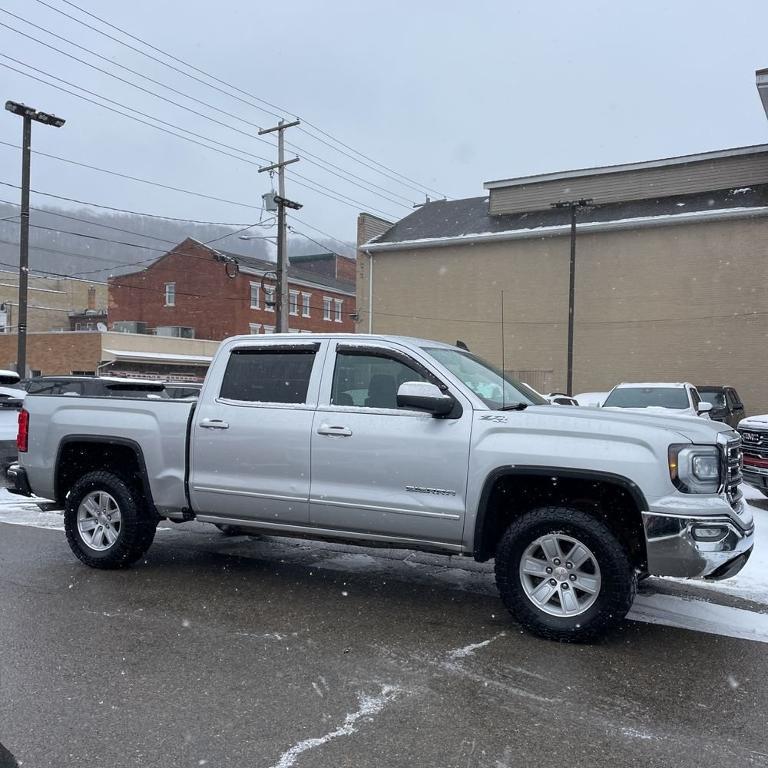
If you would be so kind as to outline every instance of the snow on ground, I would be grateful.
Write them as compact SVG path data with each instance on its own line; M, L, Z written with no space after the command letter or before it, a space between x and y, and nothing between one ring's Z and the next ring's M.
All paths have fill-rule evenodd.
M319 556L311 567L333 570L378 573L382 576L426 581L486 595L496 594L491 568L466 560L463 567L454 564L455 558L422 557L416 553L403 553L382 551L370 554L360 547L349 546L343 551L335 551L335 545L320 542L310 547L295 542L278 539L274 542L310 550ZM664 594L640 593L627 617L633 620L768 643L768 614L712 603L703 599ZM753 554L744 569L734 577L721 582L691 581L699 590L708 590L742 598L768 606L768 500L748 486L744 486L745 496L755 515L756 536ZM0 488L0 523L4 523L63 531L63 514L59 511L41 511L35 501L16 496ZM248 537L237 537L227 540L239 555L247 556ZM685 579L652 579L659 582L687 583ZM461 650L474 651L473 646Z

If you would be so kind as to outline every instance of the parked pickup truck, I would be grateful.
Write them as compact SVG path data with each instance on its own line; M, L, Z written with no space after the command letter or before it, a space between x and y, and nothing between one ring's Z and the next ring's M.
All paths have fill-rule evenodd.
M722 579L741 570L753 545L753 519L740 491L740 437L726 425L703 420L556 407L464 349L432 341L374 335L238 336L223 342L209 370L198 401L29 396L20 415L19 439L20 462L9 470L14 493L52 498L64 505L66 536L75 556L93 568L119 568L136 561L150 548L159 519L200 521L268 533L327 538L495 560L496 579L503 601L522 625L543 636L561 640L591 639L619 622L631 607L638 577L649 574Z

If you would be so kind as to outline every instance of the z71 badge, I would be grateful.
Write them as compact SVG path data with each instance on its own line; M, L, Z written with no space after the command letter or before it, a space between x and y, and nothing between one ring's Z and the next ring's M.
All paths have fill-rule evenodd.
M506 416L495 414L486 415L480 416L480 420L484 420L491 421L498 423L505 423L509 420Z

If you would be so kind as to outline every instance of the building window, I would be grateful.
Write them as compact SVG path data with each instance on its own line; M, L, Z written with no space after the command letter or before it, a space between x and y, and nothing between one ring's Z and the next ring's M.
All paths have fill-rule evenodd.
M260 284L252 282L250 284L250 309L260 309Z
M273 312L275 311L275 287L264 287L265 296L265 300L264 302L266 311Z
M263 325L264 333L267 334L271 334L275 332L275 326L273 325L269 325L265 324Z
M249 323L249 330L250 334L254 335L256 334L260 334L262 326L260 323Z
M290 315L298 316L299 313L298 308L298 291L290 290L289 293L289 311Z
M335 322L342 323L342 314L343 300L339 299L334 299L335 307Z
M175 282L165 283L165 306L170 307L176 306L175 305L176 286Z
M331 309L332 301L331 297L324 296L323 299L323 318L326 322L331 320Z
M302 293L302 315L305 319L310 317L310 307L311 293Z

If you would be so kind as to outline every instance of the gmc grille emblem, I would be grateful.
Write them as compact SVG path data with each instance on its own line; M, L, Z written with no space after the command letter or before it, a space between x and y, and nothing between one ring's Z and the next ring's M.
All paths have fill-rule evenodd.
M742 436L743 441L747 443L760 443L760 435L755 433L744 432Z

